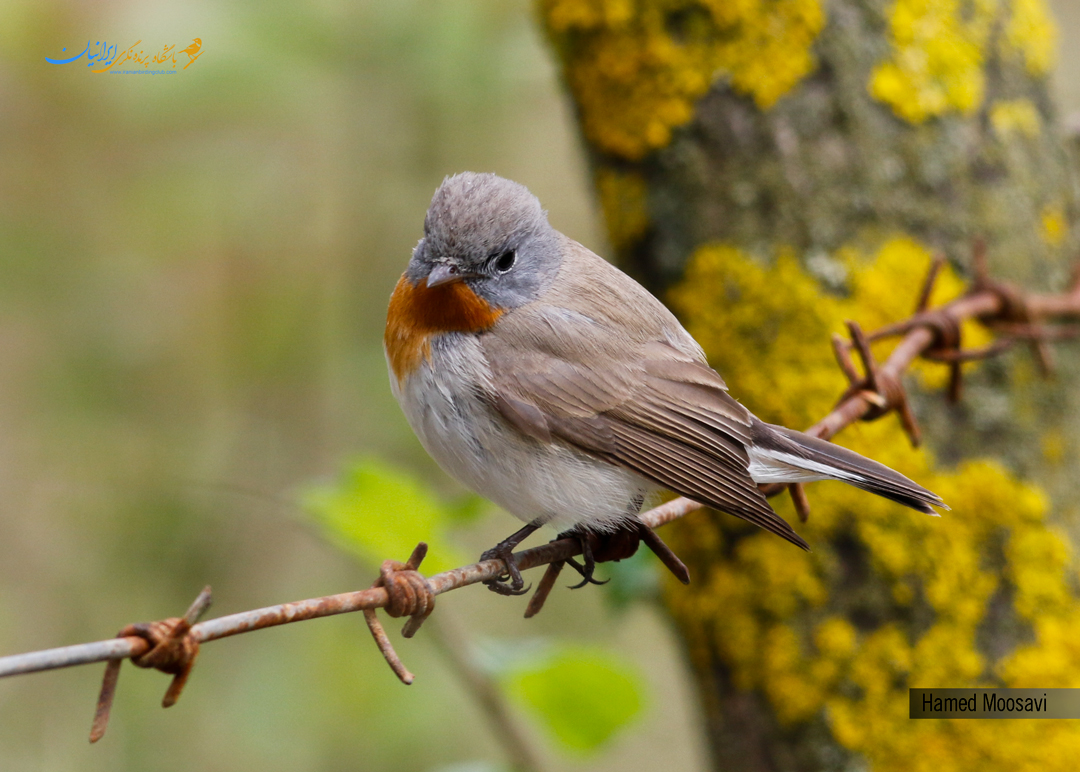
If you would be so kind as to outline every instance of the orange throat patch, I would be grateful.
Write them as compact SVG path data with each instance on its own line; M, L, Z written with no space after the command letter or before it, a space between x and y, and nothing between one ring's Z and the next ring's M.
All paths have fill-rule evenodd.
M403 275L399 280L390 299L384 342L390 366L399 384L418 367L421 361L430 357L430 341L432 336L450 332L482 332L491 328L502 314L477 295L463 282L456 282L428 288L424 279L414 285Z

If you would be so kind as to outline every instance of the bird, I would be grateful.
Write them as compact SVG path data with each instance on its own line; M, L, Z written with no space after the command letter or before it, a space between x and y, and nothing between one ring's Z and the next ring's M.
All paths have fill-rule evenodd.
M202 42L200 38L194 38L192 43L179 52L189 55L189 62L184 67L185 70L196 59L200 56Z
M507 570L487 586L503 594L521 594L525 583L513 559L513 547L544 525L581 540L586 566L574 564L587 582L593 581L589 547L594 538L621 531L647 531L638 517L644 501L664 489L753 523L808 551L810 545L770 507L758 484L839 480L933 516L943 499L894 470L837 445L788 428L762 422L730 394L723 377L710 366L701 347L660 300L620 269L552 227L538 199L525 186L489 173L464 172L445 178L434 194L424 220L423 234L389 300L384 342L392 392L425 450L454 478L527 524L481 557L503 559Z

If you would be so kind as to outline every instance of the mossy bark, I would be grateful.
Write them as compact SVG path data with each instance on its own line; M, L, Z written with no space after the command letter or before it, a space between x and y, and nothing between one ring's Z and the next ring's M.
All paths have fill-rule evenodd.
M687 292L686 270L709 248L718 268L695 279L696 302L674 303L692 331L733 322L700 302L704 292L722 307L752 293L748 271L762 270L762 285L784 275L777 255L792 256L825 307L874 311L872 297L852 287L850 254L871 254L899 236L947 256L963 276L977 238L986 239L992 274L1037 291L1061 290L1076 250L1077 178L1074 161L1057 136L1045 77L1053 33L1041 1L1017 0L919 3L908 0L788 0L743 4L680 0L539 0L541 14L576 105L617 261L658 294ZM919 768L915 759L884 760L906 741L876 747L853 729L842 730L837 699L857 706L867 690L848 658L833 675L810 678L819 692L803 711L785 712L777 665L750 665L732 650L724 607L711 597L720 566L769 571L788 559L751 561L747 544L760 537L721 515L672 527L697 585L667 595L699 685L717 770L835 770L869 762L878 767ZM997 459L1006 471L985 486L1001 486L1001 496L1025 496L1017 479L1042 486L1052 502L1050 520L1074 528L1079 402L1080 353L1066 349L1057 380L1038 382L1030 357L1021 351L972 371L963 404L949 407L941 390L915 390L916 408L941 470L975 457ZM856 512L823 528L810 571L823 594L776 612L767 600L747 600L737 613L757 620L752 638L791 632L811 668L827 659L823 619L863 645L895 630L908 657L945 618L967 618L935 595L933 568L886 570L888 549L920 551L919 535L896 535L893 543L866 535ZM960 624L976 657L973 681L1011 683L1006 659L1022 646L1045 646L1036 611L1024 615L1025 559L1014 538L1018 527L1005 514L967 544L978 565L971 576L987 580L975 622ZM752 316L741 339L718 336L726 351L704 344L709 354L724 358L741 345L752 354L740 374L713 360L732 385L733 394L756 410L767 410L754 394L739 393L735 383L755 383L751 370L774 368L772 341L754 342ZM758 320L764 329L804 323L786 314L802 301L793 297L785 307L762 307ZM881 665L899 691L918 678L917 667ZM776 389L798 399L801 372L776 371ZM1073 570L1062 568L1052 580L1065 588L1062 615L1075 600ZM988 744L968 760L993 760L995 737L967 739ZM1035 513L1025 521L1035 543L1047 527ZM912 304L919 288L911 281L891 288ZM953 501L954 518L979 518L963 501ZM801 343L828 352L828 339L814 337ZM1072 655L1064 671L1080 676L1080 657ZM883 518L922 517L894 507ZM963 469L941 485L965 486ZM802 420L798 413L763 418ZM933 763L957 762L946 754Z

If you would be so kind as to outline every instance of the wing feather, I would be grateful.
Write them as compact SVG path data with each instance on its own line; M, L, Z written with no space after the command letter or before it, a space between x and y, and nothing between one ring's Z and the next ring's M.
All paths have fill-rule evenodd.
M807 545L782 518L775 514L749 475L749 458L744 447L751 442L752 416L742 405L728 395L722 378L692 354L694 347L684 342L678 348L667 341L688 335L681 329L656 329L652 338L629 340L601 321L585 319L579 311L559 313L547 308L533 311L527 306L501 318L496 327L497 333L480 336L491 373L491 404L507 421L538 440L550 435L629 469L680 494L749 521L807 549Z
M804 549L809 549L807 543L781 518L771 508L748 474L744 480L716 474L714 460L702 453L667 438L649 434L630 424L615 424L614 431L618 441L616 456L620 461L644 476L657 481L685 496L746 520L774 533Z

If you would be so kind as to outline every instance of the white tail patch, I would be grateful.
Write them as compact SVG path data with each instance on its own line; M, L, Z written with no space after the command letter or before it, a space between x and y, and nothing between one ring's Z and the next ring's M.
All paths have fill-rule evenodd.
M747 447L750 461L748 471L754 483L788 483L809 482L832 479L848 482L862 482L865 478L852 472L840 469L823 463L780 451L752 446Z

